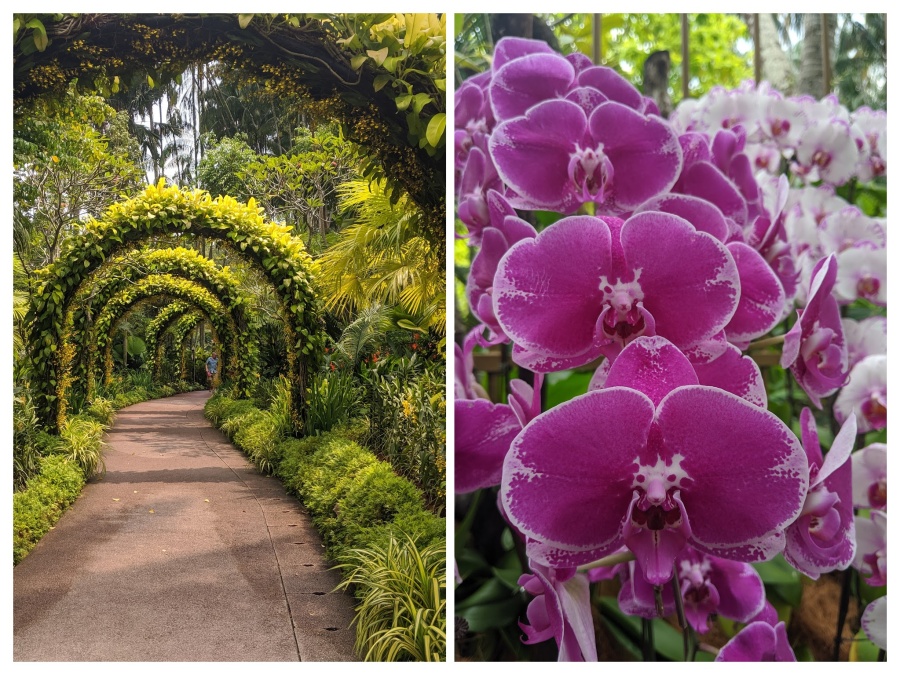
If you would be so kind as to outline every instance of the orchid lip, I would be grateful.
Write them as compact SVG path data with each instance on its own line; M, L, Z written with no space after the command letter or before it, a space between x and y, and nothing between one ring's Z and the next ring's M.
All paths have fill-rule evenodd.
M581 192L580 199L585 202L594 201L601 203L605 201L609 187L612 182L614 171L612 163L603 151L603 144L599 144L596 148L589 148L583 149L579 146L571 153L568 168L568 176L575 188Z

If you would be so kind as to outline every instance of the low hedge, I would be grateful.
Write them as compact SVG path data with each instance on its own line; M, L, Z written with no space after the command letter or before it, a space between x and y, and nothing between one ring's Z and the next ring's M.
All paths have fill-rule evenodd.
M51 455L40 458L40 472L28 481L24 490L13 494L13 549L14 565L19 563L34 547L43 535L53 527L67 507L73 503L83 488L86 481L84 473L79 465L62 455Z
M410 622L406 612L394 613L393 605L384 607L385 616L379 620L372 617L373 598L385 592L383 581L388 570L379 567L377 552L401 548L409 553L400 557L409 562L421 560L419 552L446 550L445 535L446 521L425 508L422 492L411 481L396 474L390 463L382 461L358 442L366 436L366 423L357 421L335 426L330 432L300 439L283 437L272 445L273 435L264 428L275 423L248 401L234 400L218 393L207 402L205 413L207 418L228 434L261 470L274 473L290 491L296 494L309 512L324 541L328 557L337 562L344 577L342 586L352 589L358 600L357 650L368 660L431 660L444 654L447 646L435 637L444 635L446 619L442 605L446 579L444 565L433 581L441 596L440 612L426 608ZM383 650L386 623L398 638L394 649ZM409 579L419 572L419 562L415 569L387 574L388 578ZM428 615L428 631L422 632L424 615Z

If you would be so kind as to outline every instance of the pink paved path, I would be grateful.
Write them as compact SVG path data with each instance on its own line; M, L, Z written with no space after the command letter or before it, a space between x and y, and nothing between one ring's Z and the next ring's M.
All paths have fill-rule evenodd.
M107 437L105 478L92 480L54 528L14 570L14 624L13 659L21 661L355 661L352 600L347 594L331 593L341 578L324 559L321 540L299 502L285 491L279 480L261 475L241 452L202 417L208 392L195 392L138 404L120 411Z

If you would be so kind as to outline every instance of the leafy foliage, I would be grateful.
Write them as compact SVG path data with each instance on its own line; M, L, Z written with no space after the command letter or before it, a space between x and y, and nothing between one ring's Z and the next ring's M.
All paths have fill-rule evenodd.
M69 461L63 455L51 455L40 459L41 469L40 473L29 480L25 489L13 494L13 561L16 565L27 555L44 534L52 528L64 511L76 498L85 484L85 477L78 465Z
M60 259L43 271L28 316L32 331L29 342L34 381L39 388L36 401L47 425L57 418L58 345L65 326L64 318L85 279L96 269L126 246L154 235L176 232L187 232L228 242L262 270L275 288L279 303L290 320L286 328L289 372L294 383L294 405L302 410L305 393L306 363L316 363L322 352L321 320L310 271L313 265L300 240L291 236L286 227L263 222L253 201L244 206L227 197L214 200L202 191L184 192L176 187L167 187L161 184L147 188L139 197L110 207L103 220L86 222L81 234L66 241Z
M396 305L425 330L430 328L440 334L445 330L444 251L424 235L421 213L403 197L394 205L381 184L370 184L363 181L349 181L340 187L342 209L355 214L355 223L341 230L339 241L321 257L322 283L328 293L327 307L342 312L383 304Z
M347 570L348 574L341 584L343 588L354 588L360 602L356 609L357 650L368 661L400 661L407 660L429 662L444 661L446 649L446 563L443 542L435 542L421 548L408 536L401 541L391 537L386 546L352 550L345 554L343 563L339 567Z

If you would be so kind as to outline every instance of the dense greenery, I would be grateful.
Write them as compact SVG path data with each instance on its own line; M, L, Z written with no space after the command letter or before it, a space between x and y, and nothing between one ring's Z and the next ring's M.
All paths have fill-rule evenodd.
M264 472L275 473L300 442L317 446L338 432L373 443L373 468L344 499L349 520L323 524L334 559L352 546L407 547L405 532L421 534L409 559L439 566L444 545L444 381L445 27L442 15L396 14L14 14L14 486L19 492L40 478L44 461L65 449L86 480L103 472L100 438L113 410L143 400L212 385L232 398L221 426ZM443 584L439 603L409 587L407 600L430 614L428 635L363 649L372 658L434 659L443 655ZM204 362L215 351L221 356L219 374L207 384ZM38 521L65 502L55 498L33 510ZM350 418L358 419L355 433L346 432ZM47 529L31 528L34 542Z

